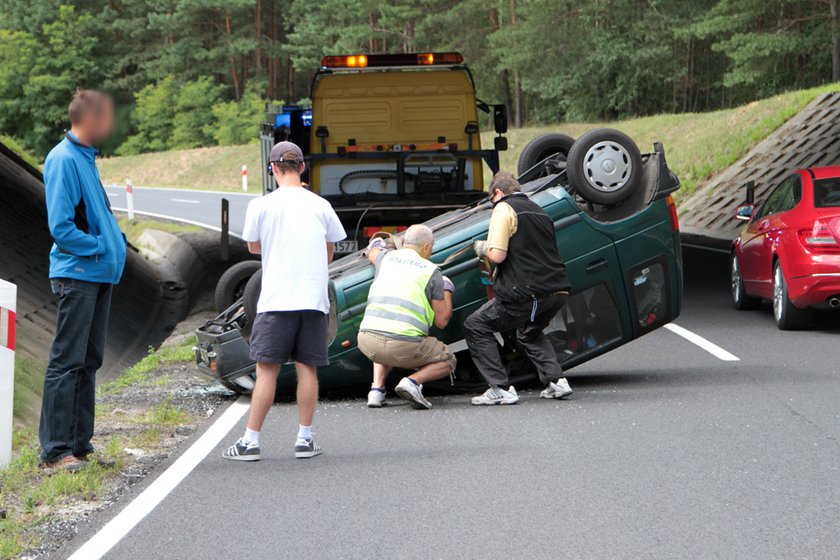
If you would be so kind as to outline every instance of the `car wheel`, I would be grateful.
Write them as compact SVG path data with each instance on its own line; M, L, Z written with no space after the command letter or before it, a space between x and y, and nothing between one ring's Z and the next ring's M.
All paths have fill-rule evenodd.
M641 181L642 171L641 154L635 142L625 134L617 130L603 128L590 131L581 136L570 149L567 162L567 173L572 188L588 202L606 205L615 205L627 199L638 187Z
M740 261L737 252L733 251L731 258L731 292L735 309L740 310L749 310L759 308L760 300L747 295L745 291L741 270Z
M773 309L774 317L777 327L782 330L793 330L800 329L808 325L810 314L809 310L796 308L789 298L788 289L781 265L778 261L774 264L773 275Z
M556 133L551 133L538 136L526 144L519 156L517 167L518 176L522 175L527 171L548 158L555 156L558 161L566 162L569 151L575 142L574 138L564 134ZM544 176L548 174L550 165L546 169L538 176Z
M246 314L248 318L248 324L251 325L256 317L257 311L257 306L261 291L262 269L253 274L246 284L243 295Z
M223 312L243 297L246 284L253 274L262 268L260 261L252 260L246 260L233 265L224 272L217 283L214 296L214 300L218 313Z

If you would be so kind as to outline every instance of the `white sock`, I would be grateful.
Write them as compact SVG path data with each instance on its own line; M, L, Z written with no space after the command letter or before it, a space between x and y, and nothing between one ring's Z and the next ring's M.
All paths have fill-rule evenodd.
M307 426L299 425L299 429L297 437L299 439L305 439L307 440L312 439L312 426Z
M259 446L259 438L260 432L251 430L246 427L245 433L242 439L247 443L253 444Z

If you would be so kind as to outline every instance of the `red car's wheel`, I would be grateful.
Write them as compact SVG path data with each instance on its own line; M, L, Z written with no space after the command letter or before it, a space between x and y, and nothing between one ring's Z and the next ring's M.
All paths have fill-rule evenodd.
M774 264L773 275L773 307L774 317L777 327L782 330L794 330L803 328L808 325L810 318L810 311L806 309L802 309L795 307L789 298L787 284L780 264L778 261Z
M731 258L731 290L734 308L738 310L749 310L759 308L760 300L747 295L745 291L743 279L741 271L740 260L736 251L733 251Z

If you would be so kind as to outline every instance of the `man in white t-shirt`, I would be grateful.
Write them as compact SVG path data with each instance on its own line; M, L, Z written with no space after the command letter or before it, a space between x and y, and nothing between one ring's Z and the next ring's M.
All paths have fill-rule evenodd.
M270 160L277 187L273 192L250 202L247 210L243 236L251 253L261 254L263 275L260 295L250 341L250 357L257 362L257 378L251 401L250 415L245 435L223 453L224 458L243 461L260 460L259 434L267 414L274 401L277 378L282 364L294 359L298 379L297 397L300 419L295 451L296 458L309 458L320 454L321 448L313 441L311 428L318 395L317 368L328 364L328 265L333 256L334 243L345 238L345 232L333 209L327 201L302 186L301 175L304 169L303 153L298 146L290 142L280 142L271 149Z

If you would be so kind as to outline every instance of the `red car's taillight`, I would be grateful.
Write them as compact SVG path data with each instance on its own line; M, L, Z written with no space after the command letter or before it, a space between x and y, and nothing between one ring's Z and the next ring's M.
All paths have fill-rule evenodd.
M840 243L838 243L838 235L840 235L836 230L836 226L833 230L830 224L822 220L817 220L811 229L804 229L799 231L799 239L806 248L813 250L836 250L840 249Z
M674 232L679 232L679 226L678 211L674 199L670 194L665 198L667 206L668 205L672 228Z

